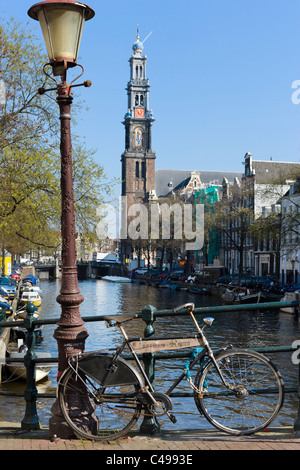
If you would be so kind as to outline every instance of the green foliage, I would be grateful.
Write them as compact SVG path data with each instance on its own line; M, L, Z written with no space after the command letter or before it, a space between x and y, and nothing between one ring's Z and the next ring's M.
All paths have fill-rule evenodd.
M0 176L1 180L0 191L0 243L12 253L21 253L34 247L41 247L55 249L60 245L60 215L61 211L60 180L59 127L59 109L57 104L55 91L40 96L37 91L39 87L53 88L53 82L43 72L43 66L48 60L44 53L44 47L27 27L20 26L11 19L8 23L0 19ZM96 209L110 189L102 168L97 165L93 158L93 153L77 142L74 136L73 143L73 164L76 219L77 225L76 230L89 238L93 238L96 222ZM77 109L72 107L72 114Z

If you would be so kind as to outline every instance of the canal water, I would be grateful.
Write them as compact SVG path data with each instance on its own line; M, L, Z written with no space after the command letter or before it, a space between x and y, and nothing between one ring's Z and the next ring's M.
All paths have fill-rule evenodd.
M146 305L152 305L159 310L170 309L187 302L194 302L197 307L222 305L218 298L209 295L205 296L193 294L186 291L177 291L130 283L113 283L102 280L79 281L80 290L85 299L80 308L81 317L120 313L140 312ZM277 311L220 312L208 315L216 318L211 328L205 329L212 348L217 349L229 344L240 347L290 346L294 340L300 340L300 319L291 314L281 312ZM206 428L210 426L204 418L200 416L192 398L175 398L173 411L178 421L174 424L159 417L160 426L170 429ZM107 329L105 322L85 322L89 335L86 341L86 351L118 346L122 341L119 330L114 328ZM187 316L158 318L154 324L156 335L178 335L195 333L195 327ZM60 307L55 300L60 290L60 281L41 281L42 295L42 304L40 319L60 318ZM168 386L183 370L186 359L174 359L156 362L156 385L158 390L166 390ZM286 387L297 387L299 371L297 366L292 363L291 352L283 353L272 353L271 358L281 372ZM23 398L0 396L1 403L0 412L0 421L19 422L24 418L25 404ZM298 409L297 393L288 393L282 410L274 425L293 425ZM51 352L53 357L57 357L57 344L53 336L56 325L45 325L43 331L43 341L35 348L40 351ZM37 408L41 425L47 426L51 413L50 409L55 399L38 398ZM39 393L55 393L57 369L55 365L51 370L47 379L37 385ZM143 336L145 323L139 319L125 325L129 336ZM3 391L22 391L26 387L22 381L10 381L1 385ZM180 385L178 392L191 391L186 381ZM202 315L199 315L200 325Z

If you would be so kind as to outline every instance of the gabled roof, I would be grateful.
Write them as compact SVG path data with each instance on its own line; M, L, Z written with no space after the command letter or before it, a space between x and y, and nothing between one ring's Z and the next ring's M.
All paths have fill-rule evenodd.
M192 170L156 170L156 196L161 197L165 196L172 191L179 190L186 187L191 177ZM233 184L235 178L241 179L244 173L240 172L212 171L204 171L198 170L200 174L201 183L207 186L211 184L221 186L224 176L230 184Z

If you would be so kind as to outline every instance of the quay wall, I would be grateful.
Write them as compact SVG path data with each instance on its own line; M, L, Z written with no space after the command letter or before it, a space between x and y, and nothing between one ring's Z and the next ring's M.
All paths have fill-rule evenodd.
M0 383L2 383L2 365L4 364L6 355L7 345L9 341L10 333L10 328L3 328L2 332L0 334L0 361L1 365L0 370Z
M3 367L2 367L5 362L6 353L7 349L7 346L9 342L11 328L10 327L8 328L3 328L2 332L0 334L0 385L2 382L2 371ZM16 295L16 297L12 303L13 312L12 316L8 317L6 321L12 321L15 315L15 314L17 307L18 300Z

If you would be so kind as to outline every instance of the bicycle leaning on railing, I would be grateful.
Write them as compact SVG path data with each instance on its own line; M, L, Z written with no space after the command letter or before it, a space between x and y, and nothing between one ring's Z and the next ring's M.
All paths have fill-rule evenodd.
M108 327L117 326L120 330L124 339L122 345L115 350L95 351L72 356L69 360L69 366L60 377L57 389L57 397L65 420L75 433L83 438L108 441L122 437L132 428L143 410L145 415L156 416L167 415L172 423L176 422L175 416L171 413L173 406L170 394L183 379L187 379L194 392L195 403L200 413L214 426L220 430L235 435L243 435L252 434L266 428L276 417L282 406L284 398L284 388L281 376L274 364L265 356L258 352L234 348L230 345L214 353L211 348L204 334L204 327L212 324L213 318L203 318L204 326L200 327L193 312L194 304L186 304L173 309L174 313L188 310L197 330L197 334L188 337L140 338L128 338L123 324L136 318L137 314L113 315L104 316ZM158 351L187 348L195 348L185 369L165 393L155 392L137 355ZM137 367L120 356L128 348Z

